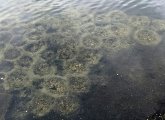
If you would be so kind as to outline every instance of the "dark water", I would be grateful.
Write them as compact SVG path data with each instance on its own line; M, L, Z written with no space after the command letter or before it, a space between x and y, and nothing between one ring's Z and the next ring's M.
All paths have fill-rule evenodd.
M161 0L75 0L0 0L0 105L0 120L165 120L165 28L165 2Z

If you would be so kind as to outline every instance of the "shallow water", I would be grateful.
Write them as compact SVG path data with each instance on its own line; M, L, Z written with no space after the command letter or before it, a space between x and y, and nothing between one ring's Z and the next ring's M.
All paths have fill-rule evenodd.
M0 111L0 119L11 120L164 120L165 118L165 32L165 2L162 0L113 0L90 0L92 1L84 0L28 0L0 0L0 93L0 101L2 105Z

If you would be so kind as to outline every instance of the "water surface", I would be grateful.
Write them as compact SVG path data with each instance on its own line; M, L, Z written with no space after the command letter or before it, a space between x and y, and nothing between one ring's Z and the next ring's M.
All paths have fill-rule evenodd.
M61 0L5 0L0 0L0 93L0 101L2 105L0 107L0 120L80 120L165 120L165 52L165 2L162 0L97 0Z

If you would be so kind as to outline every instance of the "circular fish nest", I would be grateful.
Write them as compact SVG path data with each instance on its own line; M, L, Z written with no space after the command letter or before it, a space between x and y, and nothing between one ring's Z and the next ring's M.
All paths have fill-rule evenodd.
M17 64L21 67L30 67L33 62L33 58L27 55L25 55L21 56L17 61Z
M68 94L68 89L67 82L64 78L55 76L54 77L46 78L41 83L42 90L41 91L45 93L51 95L49 96L56 97L66 95L67 92Z
M96 36L93 34L86 34L88 35L84 35L82 38L81 42L83 47L92 49L96 49L101 47L102 43L101 39L100 39Z
M46 49L41 52L41 56L39 56L43 59L47 61L48 59L48 61L51 60L55 59L56 57L56 52L52 50Z
M120 38L127 37L130 33L130 29L127 25L123 24L112 24L109 26L110 32L111 30L111 35L112 35L116 36Z
M154 29L159 32L159 31L162 32L163 31L164 33L165 29L165 20L154 19L156 20L152 20L151 25L152 28L153 26L153 30Z
M85 33L92 32L96 29L96 27L94 23L86 23L84 25L83 23L80 27L80 30L83 35L84 31Z
M71 75L73 76L68 76L69 86L71 92L76 93L81 93L88 92L90 87L90 85L88 77L80 75L73 75L75 76Z
M14 90L17 89L23 88L29 86L30 84L29 78L28 77L26 73L26 72L21 69L16 69L10 73L7 78L8 85L11 90L14 89Z
M4 58L7 59L12 60L17 58L22 55L21 54L20 50L19 50L15 48L11 48L7 50L4 52Z
M161 41L161 40L158 34L155 32L151 30L147 29L141 29L137 31L136 30L135 37L136 40L139 44L148 46L149 45L156 45L160 43Z
M31 43L30 43L24 46L24 50L28 52L34 53L39 51L43 45L42 42L33 42Z
M26 42L24 39L25 38L21 35L16 35L15 37L14 35L10 42L11 45L15 47L19 47L24 45Z
M68 59L72 59L76 56L77 52L77 46L73 45L72 44L68 42L68 44L65 44L59 47L59 49L57 51L57 58L60 59L67 60Z
M44 35L43 31L38 31L34 29L32 30L29 31L31 32L26 32L25 37L27 40L32 40L37 41L41 40L44 36Z
M12 34L11 33L6 31L2 31L1 33L0 31L0 42L4 42L5 43L9 41L10 41L11 37L12 39Z
M53 110L55 102L54 98L51 97L43 94L42 93L38 93L40 94L35 95L31 101L30 102L29 104L28 102L29 106L29 111L30 111L34 114L40 117L44 116L45 115L51 111L52 110Z
M139 28L146 26L148 26L149 25L151 21L150 20L147 16L131 16L129 22L129 23L132 27Z
M104 27L96 27L95 32L94 30L94 35L98 37L96 38L102 39L104 37L108 37L112 36L113 33L112 32L110 27L108 26Z
M118 23L127 24L128 22L128 18L127 14L119 10L113 10L115 11L111 11L108 15L109 21L112 23Z
M124 37L120 38L117 36L113 36L109 37L103 38L103 47L102 45L103 49L103 50L106 54L106 56L112 57L114 55L118 53L124 49L125 49L129 48L131 44L134 44L132 43L131 43L130 39L128 37Z
M11 34L12 32L15 36L15 34L18 35L23 35L26 31L25 25L19 25L17 26L16 26L11 29Z
M14 65L15 66L13 62L7 60L3 60L1 61L0 62L0 72L8 72L14 69Z
M47 62L43 60L38 60L40 61L36 61L35 65L33 67L33 73L36 75L45 76L43 75L53 74L54 72L54 75L56 71L54 71L54 70Z
M101 26L99 27L107 26L109 24L109 20L107 16L108 15L102 14L97 14L94 18L94 22L96 26Z

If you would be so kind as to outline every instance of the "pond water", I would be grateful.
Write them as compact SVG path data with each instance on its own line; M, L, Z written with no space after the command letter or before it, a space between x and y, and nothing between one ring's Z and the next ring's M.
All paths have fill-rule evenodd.
M0 0L0 93L0 120L165 120L165 28L165 4L164 0L93 0L28 0Z

